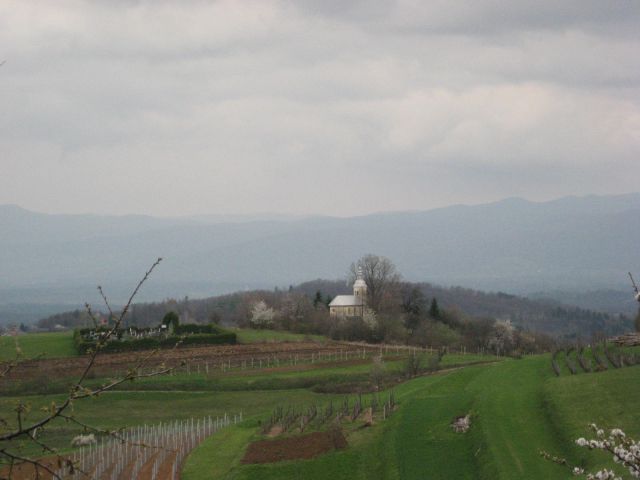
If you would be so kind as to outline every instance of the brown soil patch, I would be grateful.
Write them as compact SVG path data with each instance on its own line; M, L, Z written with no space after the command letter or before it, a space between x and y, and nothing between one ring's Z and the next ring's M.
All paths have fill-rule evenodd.
M276 424L271 428L267 434L268 437L275 437L280 435L281 433L282 435L283 430L282 426Z
M309 434L271 440L265 440L254 442L249 446L242 461L243 464L266 463L272 463L287 460L309 459L330 451L337 449L342 449L347 447L347 442L341 430L334 429L326 432L316 432Z

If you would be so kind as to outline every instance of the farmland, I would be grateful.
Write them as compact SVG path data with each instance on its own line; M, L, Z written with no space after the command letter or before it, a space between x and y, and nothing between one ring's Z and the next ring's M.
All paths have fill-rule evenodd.
M567 478L567 470L544 460L538 455L541 449L565 456L579 464L596 467L599 463L572 445L572 439L585 435L587 422L594 421L607 426L622 424L634 435L640 434L640 421L634 413L633 406L640 398L640 371L634 367L596 374L553 378L546 355L519 360L510 360L486 366L474 366L439 375L414 379L394 389L400 405L397 414L387 422L352 436L347 450L330 453L312 460L262 465L240 465L241 453L256 432L245 426L235 427L220 438L212 437L191 455L185 470L185 479L207 478L206 471L217 472L221 478L261 479L266 478L417 478ZM474 425L466 435L454 434L449 425L452 418L470 412Z
M640 435L640 422L633 407L640 401L640 367L610 368L605 371L571 375L563 364L561 376L554 375L549 355L526 356L517 360L463 352L445 354L438 372L402 380L408 348L346 345L319 338L283 336L290 341L280 342L275 333L248 332L242 345L193 347L159 352L158 359L170 363L187 362L172 374L138 380L91 400L75 402L73 415L81 421L105 431L125 427L142 428L184 420L243 415L243 421L230 424L206 439L182 461L182 479L191 480L214 478L252 479L287 478L536 478L567 478L567 470L540 457L541 448L587 467L600 465L603 459L573 447L571 439L585 435L588 422L623 427L629 434ZM382 400L392 393L396 402L392 415L384 419L381 409L373 414L373 424L367 427L361 419L340 421L347 446L308 459L256 464L242 462L251 443L265 440L261 427L276 409L303 411L312 407L322 410L349 400L350 409L359 390L367 407L374 395ZM36 340L20 336L21 348L33 352L50 345L52 354L43 359L30 361L6 382L11 386L0 399L0 412L7 418L20 400L29 406L28 418L35 418L42 407L61 400L75 370L84 360L62 346L70 337L62 333ZM65 454L77 452L68 442L83 429L72 423L57 421L39 437ZM97 385L135 359L132 354L104 354L90 385ZM382 354L385 380L376 394L372 382L373 357ZM455 416L471 414L471 429L466 433L454 433L450 425ZM332 423L310 422L309 432L325 432ZM298 436L295 428L278 436L284 440ZM23 451L28 455L39 455L41 450L32 446Z
M16 354L16 345L22 354L25 358L33 358L43 356L47 358L68 357L78 355L74 347L71 332L58 332L56 333L45 333L22 335L17 337L5 336L0 337L0 361L5 361L15 358Z

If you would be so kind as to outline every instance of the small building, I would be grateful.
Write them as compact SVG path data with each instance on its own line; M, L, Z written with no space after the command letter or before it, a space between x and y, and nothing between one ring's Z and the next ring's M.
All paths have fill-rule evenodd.
M330 316L338 318L358 317L363 318L367 310L367 286L362 277L362 272L359 268L353 287L353 295L338 295L330 302L329 307Z

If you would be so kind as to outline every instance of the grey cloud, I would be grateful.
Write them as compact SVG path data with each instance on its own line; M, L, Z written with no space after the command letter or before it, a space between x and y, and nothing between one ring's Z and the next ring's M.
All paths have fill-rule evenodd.
M269 211L300 213L350 214L479 202L517 194L539 200L567 194L614 193L636 189L640 146L640 65L635 59L640 46L637 3L569 2L266 2L164 2L6 2L0 5L0 40L7 62L0 70L0 201L47 211L176 214Z

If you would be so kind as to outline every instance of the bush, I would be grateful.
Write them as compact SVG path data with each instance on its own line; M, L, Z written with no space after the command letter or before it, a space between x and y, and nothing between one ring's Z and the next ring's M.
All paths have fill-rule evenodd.
M444 349L440 349L436 355L431 355L428 360L427 367L427 371L431 372L435 372L436 371L440 368L440 364L442 359L445 354L445 350Z
M163 316L162 324L167 326L171 325L174 329L174 331L178 328L179 324L179 317L177 313L173 311L169 311L171 312L166 313L164 317Z
M233 344L237 343L237 337L235 333L226 331L218 327L203 325L205 326L195 325L195 327L212 327L209 331L218 333L194 333L183 336L173 335L161 338L155 337L150 337L127 340L110 341L104 344L101 348L101 352L126 352L167 347L172 347L179 343L183 345L226 344ZM91 329L77 329L74 333L74 341L77 351L81 354L85 354L96 347L96 342L90 340L86 340L84 336L91 332ZM182 325L178 328L187 327L190 325Z
M174 328L174 335L195 334L219 334L225 332L225 330L213 324L207 324L203 325L197 324L182 324Z
M412 352L406 359L404 365L404 373L406 377L411 378L416 376L419 372L425 355Z

